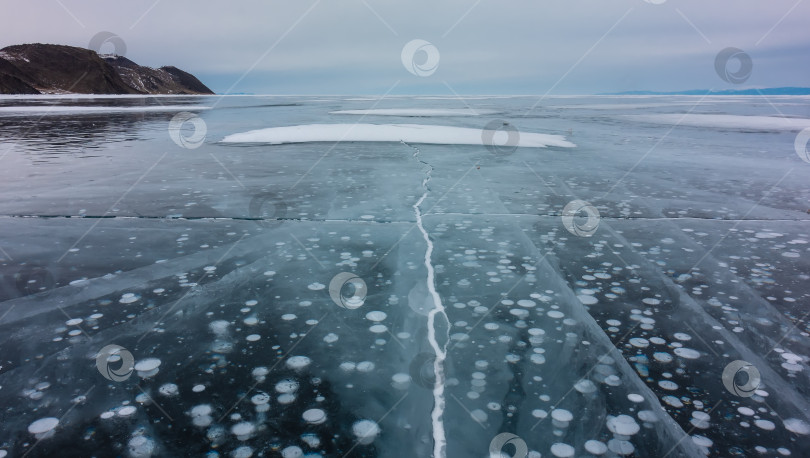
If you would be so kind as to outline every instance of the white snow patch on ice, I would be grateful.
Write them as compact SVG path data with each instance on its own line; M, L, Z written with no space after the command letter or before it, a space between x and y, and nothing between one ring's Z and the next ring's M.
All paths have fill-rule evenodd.
M767 131L799 131L810 126L810 119L802 118L792 118L769 116L751 116L708 114L651 114L649 115L625 115L624 118L634 121L657 124L713 128Z
M433 125L407 124L389 124L385 125L367 124L311 124L261 129L229 135L221 141L225 143L261 143L274 144L320 142L400 142L426 144L446 144L483 145L481 129ZM577 146L566 140L564 136L526 132L520 132L518 147L536 147L540 148L549 146L570 148Z
M474 116L495 114L499 111L491 110L478 110L466 108L458 109L430 109L408 108L397 108L395 109L370 109L348 110L341 110L330 112L330 114L370 115L389 116L418 117L464 116Z

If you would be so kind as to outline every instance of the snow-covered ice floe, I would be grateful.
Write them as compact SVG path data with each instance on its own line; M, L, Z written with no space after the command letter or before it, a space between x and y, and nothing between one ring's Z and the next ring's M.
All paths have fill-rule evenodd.
M196 105L174 105L132 106L128 107L120 106L70 106L48 105L40 105L36 106L0 106L0 116L31 115L81 115L86 114L109 113L173 112L207 110L211 108L210 106Z
M434 144L485 145L482 136L483 130L479 129L448 126L412 124L312 124L292 126L267 128L229 135L221 141L225 143L262 143L273 144L319 142L397 142ZM520 132L517 147L546 147L551 146L569 148L577 146L560 135Z
M730 129L766 131L799 131L810 126L810 119L767 116L753 116L706 114L650 114L648 115L625 115L624 118L635 121L658 124Z
M370 115L389 116L420 117L462 116L475 116L495 114L500 112L493 110L478 110L465 108L461 109L419 109L397 108L391 109L371 109L349 110L341 110L330 112L330 114Z

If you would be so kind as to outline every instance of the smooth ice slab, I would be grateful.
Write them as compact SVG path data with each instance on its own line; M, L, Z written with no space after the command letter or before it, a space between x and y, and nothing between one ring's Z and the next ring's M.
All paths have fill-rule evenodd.
M372 115L387 116L422 117L461 116L476 116L500 113L495 110L478 110L463 108L465 109L407 109L397 108L395 109L371 109L349 110L341 110L330 112L330 114Z
M626 115L625 118L630 120L657 124L690 126L729 129L740 129L764 131L798 131L810 126L810 119L763 116L752 116L705 114L651 114L649 115Z
M221 142L230 143L264 143L273 144L319 142L359 141L364 142L397 142L433 144L485 145L482 136L483 130L479 129L432 125L406 124L389 124L385 125L365 124L313 124L270 128L234 134L225 137ZM566 140L564 136L537 133L521 132L516 146L525 147L544 147L551 146L571 148L577 146Z

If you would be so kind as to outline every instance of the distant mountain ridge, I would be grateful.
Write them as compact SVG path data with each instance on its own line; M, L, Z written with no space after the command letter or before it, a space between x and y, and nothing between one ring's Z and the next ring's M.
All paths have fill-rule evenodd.
M646 91L630 91L606 94L601 95L702 95L766 95L810 95L810 88L798 87L777 87L775 88L745 89L712 91L708 90L693 90L670 92Z
M98 54L94 51L68 46L36 43L10 46L0 49L0 94L62 94L67 93L90 94L214 94L211 90L191 74L172 66L167 66L156 69L141 66L130 60L120 56Z

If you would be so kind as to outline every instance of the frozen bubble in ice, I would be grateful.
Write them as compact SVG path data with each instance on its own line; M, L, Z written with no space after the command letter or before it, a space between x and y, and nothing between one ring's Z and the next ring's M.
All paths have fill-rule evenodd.
M253 377L258 381L263 381L268 373L269 373L269 369L266 367L261 366L253 369L252 374Z
M133 406L124 406L117 411L117 415L123 417L129 417L135 414L137 409Z
M248 446L240 446L231 452L231 458L251 458L253 455L253 449Z
M303 412L302 417L304 421L310 424L320 424L326 422L326 414L323 410L315 408L317 409L310 409Z
M593 305L597 303L598 303L598 299L594 296L590 295L586 295L582 294L584 295L578 295L577 297L583 305Z
M258 319L254 316L250 316L252 317L248 317L243 320L243 323L249 326L252 326L257 324L258 323Z
M282 320L287 321L291 321L296 319L298 317L294 314L283 314L281 317Z
M678 389L678 385L674 382L669 380L661 380L657 383L662 389L673 391Z
M59 419L52 417L46 417L37 420L31 423L28 427L28 432L34 435L39 439L44 437L53 431L59 423Z
M177 395L179 390L177 385L172 383L168 383L159 387L159 392L161 395L169 397Z
M66 321L66 325L71 326L75 326L80 324L84 321L80 318L75 318Z
M664 363L672 362L673 358L669 353L664 352L654 352L653 357L656 361Z
M140 377L145 378L151 377L157 373L161 364L161 360L157 358L147 358L137 362L134 367Z
M308 287L311 290L316 291L323 290L326 286L326 285L316 282L309 284Z
M631 393L627 395L628 400L635 403L640 403L644 401L644 397L642 395L634 393Z
M213 409L212 409L211 405L207 404L202 404L195 406L191 409L190 414L193 417L202 417L211 415Z
M258 304L258 301L256 300L247 300L244 304L250 307L254 306Z
M665 403L675 408L679 408L683 407L683 403L676 397L669 395L665 396L663 396L662 399Z
M349 361L344 361L346 362L343 362L339 365L340 369L346 372L351 372L355 370L357 365L353 362Z
M658 305L660 304L660 300L655 298L645 298L641 300L644 304L651 305Z
M633 417L626 415L621 415L607 419L607 428L614 434L627 437L632 436L638 433L640 429L640 427Z
M672 335L678 340L681 341L689 341L693 338L688 334L679 332Z
M292 379L285 379L278 382L275 386L276 392L286 394L291 393L295 393L299 388L299 383Z
M563 423L567 423L573 420L573 414L569 411L565 409L554 409L551 413L552 418L557 421Z
M367 445L373 442L380 433L381 431L377 423L371 420L364 419L356 422L352 425L352 431L360 444Z
M133 458L151 457L155 451L155 443L150 439L142 435L138 435L131 438L128 443L128 448L129 456Z
M800 419L792 418L784 420L784 425L787 430L796 434L803 435L810 435L810 424Z
M311 364L311 359L305 356L293 356L287 360L286 365L289 368L298 371L302 370Z
M368 328L370 332L378 334L386 332L388 330L387 326L380 324L375 324Z
M548 413L544 410L540 409L534 409L532 412L532 416L539 419L543 419L547 417Z
M585 394L592 393L596 391L596 387L594 383L587 379L582 379L574 384L574 388L579 392Z
M650 340L650 342L656 345L662 345L666 343L667 342L663 339L659 337L652 337L648 340Z
M356 368L359 372L362 372L367 373L373 371L375 367L374 363L369 361L365 361L357 363Z
M713 443L714 442L710 439L704 436L698 435L693 435L692 438L693 443L701 447L703 447L707 448L712 447Z
M267 404L270 400L270 396L266 393L262 392L256 394L251 397L251 401L253 404L258 406Z
M470 412L470 414L471 418L475 421L479 423L483 423L487 421L488 417L487 413L480 409L476 409Z
M329 344L333 343L339 340L339 336L334 333L330 333L325 336L324 335L323 341Z
M526 299L522 299L517 301L517 305L527 308L531 308L535 307L536 303L535 301Z
M115 412L109 411L107 411L100 414L100 418L106 420L111 418L115 416Z
M629 339L629 343L633 346L639 348L646 348L649 346L649 342L647 339L635 337L636 338L633 338Z
M636 449L634 447L629 441L616 439L611 439L608 443L608 448L614 453L618 455L625 456L632 455Z
M255 431L255 425L250 422L241 422L232 426L231 433L236 436L238 440L244 441L249 439Z
M615 387L619 386L623 383L622 382L620 377L614 374L612 374L604 378L603 383L609 386L613 386Z
M387 315L385 312L379 311L371 311L366 314L366 319L367 319L374 322L380 322L386 319Z
M737 409L740 414L748 416L752 416L756 413L753 409L746 407L742 406Z
M593 455L602 455L606 453L608 449L606 444L600 441L594 440L589 440L584 443L584 447L587 452Z
M548 311L547 314L549 317L557 319L562 318L565 316L564 313L561 312L556 310L550 310L552 311Z
M122 295L122 296L119 300L120 303L125 304L133 303L139 300L140 298L141 297L133 293L126 293Z
M209 329L216 335L221 336L227 333L227 329L230 324L228 321L222 320L217 320L209 323Z
M277 400L280 404L285 405L292 404L296 399L296 395L291 393L286 393L278 396Z
M282 458L299 458L303 457L303 451L300 447L296 446L291 446L284 448L281 452Z
M771 431L775 429L775 424L771 421L762 419L758 419L754 421L754 424L759 428L767 431Z
M408 388L411 380L411 376L406 373L397 373L392 376L392 385L397 389L403 390Z
M699 359L700 355L699 351L685 347L675 348L674 353L679 356L686 359Z
M551 445L550 452L556 457L562 458L566 458L573 457L575 453L575 449L570 445L563 443L555 443Z
M254 342L260 340L261 338L262 337L258 334L251 334L246 337L246 340L250 342Z

